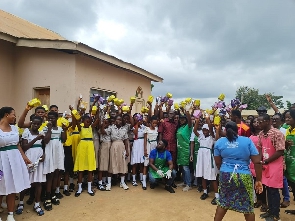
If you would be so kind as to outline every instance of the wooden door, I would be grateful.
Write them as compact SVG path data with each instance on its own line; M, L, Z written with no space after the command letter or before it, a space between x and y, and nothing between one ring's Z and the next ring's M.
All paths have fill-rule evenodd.
M49 108L50 104L50 88L36 88L35 91L35 97L39 99L41 101L41 105L47 105Z

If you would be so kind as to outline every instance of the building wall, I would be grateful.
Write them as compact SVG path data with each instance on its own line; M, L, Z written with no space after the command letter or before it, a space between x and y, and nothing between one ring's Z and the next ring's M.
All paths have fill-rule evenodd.
M0 103L0 107L7 106L13 106L12 93L13 90L12 85L14 73L14 51L15 49L14 44L3 40L0 40L0 73L1 81L0 92L1 96Z
M76 56L55 50L34 48L16 47L15 51L14 70L15 72L13 85L14 89L13 97L15 97L14 105L17 111L17 116L19 116L24 108L28 100L33 99L35 95L33 87L50 87L50 104L56 104L61 112L68 110L68 106L74 102L74 97L75 91L74 85L75 79L75 57Z
M122 98L128 105L130 102L130 96L134 96L137 89L140 85L143 91L143 99L147 99L151 92L150 79L144 77L110 65L101 61L79 54L68 54L57 50L21 47L17 47L12 43L0 40L0 69L1 83L0 91L1 95L0 106L10 106L15 107L17 118L19 118L28 101L35 97L34 88L50 87L50 104L56 104L59 108L60 113L67 110L69 105L76 105L80 92L83 96L85 101L89 102L90 88L98 88L117 92L117 97Z
M101 61L90 58L90 57L78 54L76 56L76 78L75 76L76 93L77 99L80 93L83 95L83 100L89 102L90 90L93 87L117 92L117 97L123 99L129 105L131 96L135 96L135 93L139 85L143 91L143 97L146 101L151 92L151 83L150 79L144 77L124 70L110 65Z

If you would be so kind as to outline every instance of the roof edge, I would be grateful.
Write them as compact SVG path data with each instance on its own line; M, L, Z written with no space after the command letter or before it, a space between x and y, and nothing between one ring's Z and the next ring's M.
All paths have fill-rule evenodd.
M0 39L3 40L14 43L16 44L18 40L19 39L9 34L2 32L0 32Z
M163 82L163 78L162 78L143 69L130 63L124 62L124 61L93 48L85 44L78 42L74 42L66 40L58 40L34 39L20 38L15 40L16 46L23 47L45 48L61 50L66 50L77 51L87 55L101 60L119 67L139 74L140 75L148 78L155 82ZM1 34L0 37L1 39Z

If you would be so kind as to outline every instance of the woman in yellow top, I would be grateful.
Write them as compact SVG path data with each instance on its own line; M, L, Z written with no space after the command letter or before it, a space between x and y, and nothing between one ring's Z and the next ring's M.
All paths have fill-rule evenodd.
M88 171L88 194L94 197L94 193L92 189L91 190L91 185L93 177L93 171L96 170L96 166L95 151L94 147L93 138L92 128L97 126L99 123L99 112L98 110L93 123L92 122L91 118L89 115L85 115L82 117L82 121L84 125L85 126L82 126L78 123L77 122L74 116L72 116L73 120L73 124L72 126L73 130L77 125L79 132L80 130L80 136L81 140L78 145L77 149L77 153L74 166L74 171L78 171L78 190L75 194L76 197L80 196L80 195L82 191L82 185L83 171Z

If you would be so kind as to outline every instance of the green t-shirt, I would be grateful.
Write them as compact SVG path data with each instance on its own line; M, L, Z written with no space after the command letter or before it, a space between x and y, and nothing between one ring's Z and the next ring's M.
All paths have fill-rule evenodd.
M188 166L190 161L189 156L190 158L190 138L192 130L192 127L189 127L187 123L186 125L182 126L179 128L178 128L176 136L177 138L177 164L180 165L184 166Z

